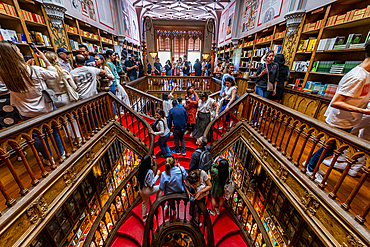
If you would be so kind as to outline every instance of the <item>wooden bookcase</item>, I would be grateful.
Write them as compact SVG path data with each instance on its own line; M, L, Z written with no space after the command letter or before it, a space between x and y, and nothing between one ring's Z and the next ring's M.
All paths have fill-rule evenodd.
M370 17L364 17L354 20L345 21L341 23L333 24L329 21L331 17L337 15L343 15L352 10L366 9L370 3L366 1L352 0L350 1L339 1L318 9L306 14L304 25L323 19L323 24L320 28L308 31L303 30L300 35L300 40L305 40L311 38L317 39L316 45L312 51L295 53L294 61L310 61L306 71L291 71L290 75L293 85L297 78L302 78L303 80L302 86L298 89L294 87L294 90L303 90L308 82L312 81L317 82L322 82L322 84L332 84L337 85L345 73L337 74L333 73L313 72L312 68L315 62L320 61L337 61L343 64L347 61L361 61L365 58L364 49L363 47L350 49L351 48L324 50L317 50L321 39L335 38L344 35L346 42L350 34L361 34L360 43L364 43L370 30ZM312 93L313 98L314 97L322 98L323 97ZM332 98L333 94L326 98L330 100Z

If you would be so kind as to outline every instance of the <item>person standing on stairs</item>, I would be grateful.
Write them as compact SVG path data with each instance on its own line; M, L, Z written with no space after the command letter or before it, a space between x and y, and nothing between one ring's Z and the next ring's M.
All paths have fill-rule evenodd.
M154 173L152 169L152 162L153 164L152 158L148 155L146 155L141 161L139 168L138 174L139 192L142 198L142 212L143 222L146 222L148 213L147 214L147 210L149 199L149 197L155 194L156 194L156 198L157 200L160 195L159 185L155 185L155 184L158 179L160 174L160 170L158 168L157 173L154 177Z
M163 191L165 196L166 195L177 193L184 193L185 191L184 180L188 175L184 167L180 166L181 165L176 165L175 158L172 156L166 157L165 170L166 171L162 172L159 186L160 191ZM176 210L175 203L174 201L170 206L174 212L174 216L176 214ZM167 204L164 208L166 212L169 208Z
M169 147L167 144L170 135L170 131L167 125L167 120L166 120L164 111L161 109L157 109L155 115L157 122L156 126L157 132L156 132L152 129L150 129L150 133L159 136L158 141L158 145L162 153L161 158L165 158L172 155Z
M188 115L187 128L186 133L185 131L184 135L188 134L189 131L190 133L190 127L192 132L194 128L194 126L196 123L196 118L199 100L198 94L195 92L193 86L191 86L187 88L186 102L186 106L185 107ZM190 135L192 138L192 133Z
M225 159L223 159L219 161L218 165L214 163L213 163L211 168L212 184L212 188L210 192L211 196L212 209L210 210L209 211L210 215L215 216L216 214L219 215L220 211L222 208L224 201L223 194L224 196L224 187L229 176L230 169L228 161ZM219 207L217 209L216 205L218 199L219 203Z
M201 137L197 139L196 143L198 147L196 149L192 154L190 164L189 162L189 167L188 171L190 172L197 169L200 169L201 157L203 153L203 152L208 151L210 150L210 146L208 145L208 141L206 137L202 136Z
M182 107L178 106L177 100L173 100L172 103L173 107L169 112L168 123L168 127L171 128L173 124L173 131L175 148L176 149L171 152L180 155L180 148L179 143L181 140L181 151L183 156L186 156L185 142L184 135L186 124L188 120L188 116L186 110Z
M163 105L163 110L165 114L165 115L168 119L169 112L172 107L172 101L174 97L173 94L176 88L180 86L176 85L175 85L169 95L168 92L164 92L162 95Z
M350 133L353 128L360 123L363 116L363 114L370 115L370 109L366 108L370 99L370 40L365 45L365 60L346 74L340 81L336 92L325 114L326 118L326 123L331 126L346 132ZM306 175L311 176L317 165L321 155L324 150L324 147L320 147L312 156L308 163ZM335 141L326 151L324 157L325 158L332 156L336 147ZM321 172L319 169L315 176L315 181L321 183L323 179Z

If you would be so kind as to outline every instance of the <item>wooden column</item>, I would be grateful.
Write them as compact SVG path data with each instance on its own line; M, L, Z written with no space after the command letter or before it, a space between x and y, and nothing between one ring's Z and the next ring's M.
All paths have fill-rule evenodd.
M143 61L144 71L144 76L147 76L147 61L146 63L147 58L147 54L146 43L144 39L143 39L142 43L143 51L143 59L142 63Z
M211 67L211 71L210 76L212 77L214 76L213 72L214 74L214 70L215 56L216 44L217 43L213 42L212 47Z

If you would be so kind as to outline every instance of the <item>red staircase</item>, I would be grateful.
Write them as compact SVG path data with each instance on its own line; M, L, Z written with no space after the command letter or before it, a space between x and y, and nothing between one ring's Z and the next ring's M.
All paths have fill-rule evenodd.
M218 216L210 216L212 221L214 236L214 242L216 247L230 247L234 246L239 247L248 246L240 230L227 210L223 209ZM115 238L110 247L137 247L142 246L144 231L144 224L142 220L142 207L140 202L130 213L117 232ZM186 156L178 155L174 154L174 157L178 159L181 166L185 167L186 171L188 169L192 153L193 153L196 148L195 139L188 135L185 136ZM165 159L160 158L161 152L157 141L158 137L156 137L155 142L154 153L157 157L158 170L164 171ZM174 148L174 139L172 135L167 142L172 152ZM146 119L150 125L155 121L146 118ZM210 201L209 199L206 207L211 208ZM152 203L155 199L155 195L151 197ZM131 128L131 123L129 123L129 128ZM156 184L159 184L159 178Z

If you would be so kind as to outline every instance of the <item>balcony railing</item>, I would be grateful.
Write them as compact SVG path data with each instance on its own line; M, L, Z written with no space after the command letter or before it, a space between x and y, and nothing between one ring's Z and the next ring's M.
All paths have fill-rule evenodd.
M208 211L204 204L196 200L193 204L197 206L199 210L197 213L198 222L192 222L188 213L188 209L190 208L191 204L187 195L183 194L172 194L170 195L163 196L156 200L151 207L145 227L143 243L143 247L158 246L158 236L163 227L163 226L178 222L184 227L187 226L194 230L191 232L196 232L202 235L205 241L207 247L214 247L214 238L212 224ZM174 202L176 211L172 210L171 206L169 206L168 217L166 217L166 212L164 208L167 203L170 205Z
M115 117L113 107L113 101L117 108L121 109L118 113L119 120L126 130L132 133L133 137L138 141L147 146L150 152L152 151L154 142L153 135L149 134L148 130L150 126L138 113L121 103L116 96L110 93L101 93L94 96L71 105L67 106L0 131L0 154L2 173L2 179L0 182L0 191L6 200L1 200L0 209L3 210L14 205L20 197L26 196L30 189L35 190L42 179L46 177L60 166L73 153L77 150L111 121L115 121ZM39 152L45 152L44 160L39 156ZM62 147L65 151L64 156L60 151ZM45 167L45 163L49 165L49 167ZM38 147L35 142L39 142ZM19 195L17 192L17 187L19 190ZM47 147L50 143L50 149Z
M370 151L370 147L369 143L357 137L332 127L317 120L302 114L289 108L254 94L245 94L240 99L233 103L228 111L222 113L218 119L214 119L208 126L204 134L208 137L211 143L217 140L233 126L234 126L236 121L243 120L257 131L258 134L269 142L272 148L276 150L290 161L292 165L299 167L303 174L312 180L315 180L315 174L319 171L320 165L324 158L325 153L332 147L334 148L333 160L327 169L322 166L323 179L321 183L316 183L319 188L327 191L327 201L336 200L340 202L343 209L348 210L354 215L356 220L362 224L365 222L370 210L370 196L367 189L370 185L368 179L369 173ZM360 178L349 177L348 172L351 166L361 158L366 160L365 164L362 168L362 173ZM307 165L311 160L315 151L322 146L323 151L318 160L318 164L310 176L305 175L307 170ZM337 159L346 150L347 158L346 157L347 165L340 175L333 174L334 165ZM337 192L342 189L341 193ZM354 207L350 208L353 203Z

